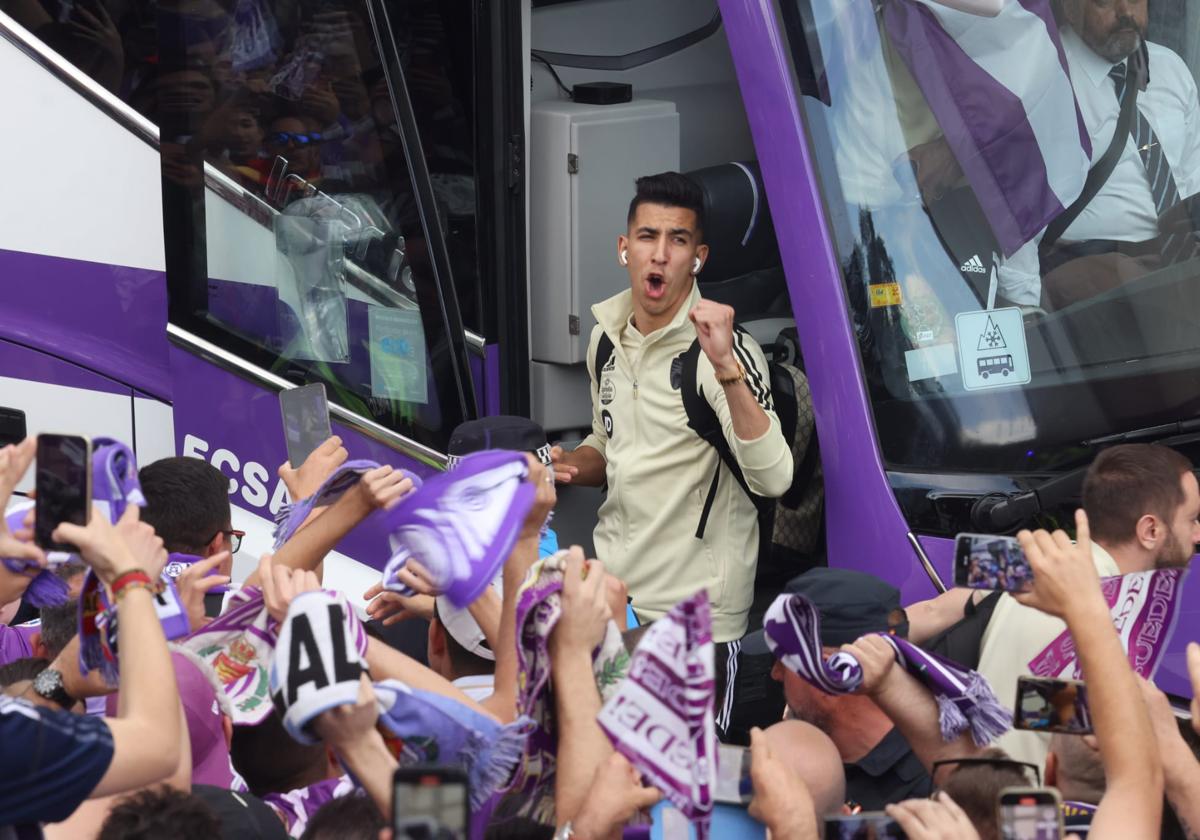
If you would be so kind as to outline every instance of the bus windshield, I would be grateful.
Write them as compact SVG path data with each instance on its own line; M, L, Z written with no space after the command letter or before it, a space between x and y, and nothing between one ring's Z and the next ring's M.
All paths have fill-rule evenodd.
M1190 418L1200 413L1200 294L1197 229L1192 198L1200 189L1200 0L1158 0L1115 4L1093 0L1003 0L995 17L968 13L954 0L782 0L798 76L807 77L803 108L885 462L892 469L1011 473L1066 468L1087 460L1093 438Z

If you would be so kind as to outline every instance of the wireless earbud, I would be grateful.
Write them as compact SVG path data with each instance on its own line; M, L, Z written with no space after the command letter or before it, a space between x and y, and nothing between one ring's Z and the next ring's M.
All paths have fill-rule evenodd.
M619 256L619 261L622 266L628 266L628 253L627 249L622 249Z
M700 272L702 263L700 258L696 257L694 260L692 271L693 276L698 275Z

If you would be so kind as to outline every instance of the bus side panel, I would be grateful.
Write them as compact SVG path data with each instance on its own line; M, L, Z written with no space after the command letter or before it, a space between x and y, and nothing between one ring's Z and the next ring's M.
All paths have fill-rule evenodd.
M165 333L166 305L159 155L154 148L73 91L7 40L0 39L0 78L10 81L4 87L0 157L5 163L4 189L0 193L0 276L5 277L5 305L0 310L0 337L43 350L125 382L158 398L170 399Z
M128 442L133 441L133 392L129 387L52 356L5 341L0 341L0 405L25 411L28 434L33 435L43 432L84 434L89 437L106 436ZM33 488L33 473L31 469L17 489L23 492Z
M285 487L278 477L278 469L287 459L278 395L174 346L170 352L172 375L178 386L174 405L175 437L179 454L206 459L229 477L230 502L235 506L235 526L249 532L243 549L235 559L234 578L244 577L261 552L270 550L274 518L290 500ZM341 437L352 459L369 459L426 476L437 472L360 433L335 422L333 432ZM389 556L386 534L376 513L337 546L339 551L367 567L381 569ZM245 527L238 522L248 523L254 527Z
M768 4L743 0L721 0L720 6L777 233L806 368L812 391L825 480L828 559L831 566L850 566L878 576L901 588L905 603L932 596L936 591L906 540L908 528L885 475L878 449L854 334L851 329L831 233L824 214L785 48L788 42Z

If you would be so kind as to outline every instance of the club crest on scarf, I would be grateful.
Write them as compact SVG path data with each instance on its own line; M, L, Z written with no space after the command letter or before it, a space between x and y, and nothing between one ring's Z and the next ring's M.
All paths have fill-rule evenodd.
M706 591L702 590L669 610L666 616L651 625L633 653L628 674L602 708L597 721L620 753L694 823L699 840L708 836L716 780L717 756L714 715L715 677L710 608Z
M523 454L491 449L463 457L453 471L437 475L385 514L393 554L384 569L383 587L407 595L416 594L395 577L410 559L419 563L432 575L434 587L456 606L465 607L479 597L494 578L513 549L525 519L534 502L536 490L528 481L528 462Z
M983 676L926 651L900 637L879 633L894 649L897 662L933 693L939 707L939 722L943 739L949 740L969 729L976 744L983 747L1011 728L1012 713L1001 705ZM851 694L863 684L862 664L851 654L841 650L825 659L820 640L820 616L816 606L799 594L781 594L770 606L764 618L765 639L770 650L783 665L828 695Z

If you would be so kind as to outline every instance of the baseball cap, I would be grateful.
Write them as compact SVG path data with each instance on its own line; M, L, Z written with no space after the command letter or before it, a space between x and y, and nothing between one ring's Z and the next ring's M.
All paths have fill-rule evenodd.
M447 450L448 458L448 468L453 468L463 456L486 449L499 449L533 453L546 465L550 464L550 447L544 430L537 422L524 417L509 415L495 415L465 422L456 427L451 435Z
M784 594L800 594L819 610L821 643L825 647L839 647L869 633L894 631L898 635L907 637L908 625L906 620L895 626L889 626L889 615L901 608L899 590L880 579L865 573L847 569L817 567L794 578L785 586ZM746 654L770 654L762 629L742 639L742 652Z
M210 807L221 822L221 840L288 840L289 836L282 820L270 807L257 797L247 792L237 792L217 786L197 783L193 785L192 793Z
M460 646L470 653L489 661L495 661L495 654L488 645L485 635L467 607L457 607L444 596L437 596L436 601L436 616L447 632ZM503 588L502 575L498 575L489 586L502 598Z

